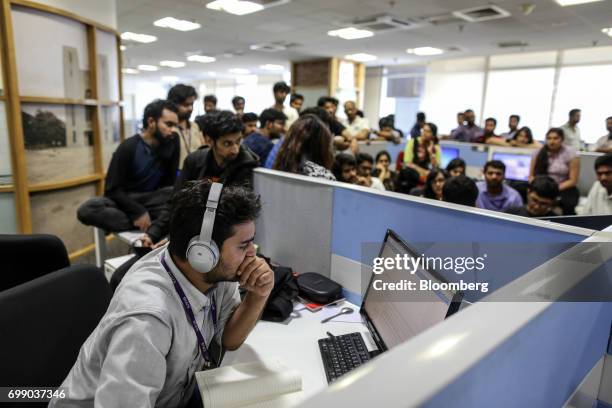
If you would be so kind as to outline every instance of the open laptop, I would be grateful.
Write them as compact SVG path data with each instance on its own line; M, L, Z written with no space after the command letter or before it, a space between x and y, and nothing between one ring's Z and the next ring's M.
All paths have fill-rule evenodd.
M417 282L422 279L443 283L447 282L440 274L432 270L419 269L412 275L404 270L387 270L381 274L372 274L366 293L361 306L360 313L378 349L369 353L360 333L356 332L345 335L329 337L318 341L328 382L331 383L344 374L368 361L376 355L404 342L442 321L459 310L463 296L463 292L429 290L403 291L399 294L386 291L378 291L371 288L374 279L386 282L396 282L405 279ZM410 257L420 257L418 253L411 248L396 234L392 230L388 230L378 257L393 258L406 254Z

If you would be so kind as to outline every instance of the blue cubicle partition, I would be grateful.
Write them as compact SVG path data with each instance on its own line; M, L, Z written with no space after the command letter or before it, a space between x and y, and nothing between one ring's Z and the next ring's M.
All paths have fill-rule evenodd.
M371 263L371 255L362 253L363 243L381 244L387 228L391 228L416 249L430 256L438 255L437 251L449 251L449 245L440 248L432 247L428 243L444 243L474 252L463 256L487 253L494 254L491 267L478 273L471 271L461 275L450 272L444 275L450 282L460 279L472 282L488 282L490 293L591 235L593 231L477 209L473 209L395 193L379 192L371 189L258 168L255 172L255 190L261 194L264 205L261 217L257 224L257 241L262 247L263 253L280 263L292 266L300 272L317 271L337 281L344 286L351 301L358 304L363 291L362 280L363 266ZM485 295L480 292L469 292L465 298L473 302ZM506 253L500 253L501 243L511 249Z
M469 271L461 275L439 271L449 281L489 282L490 291L496 290L589 236L593 231L576 228L569 229L549 228L549 223L478 209L474 209L393 193L379 193L369 189L339 184L334 188L331 243L332 261L332 276L350 291L346 294L352 300L358 302L363 290L361 270L363 264L371 264L372 254L363 254L363 243L382 243L387 228L391 228L416 250L430 256L479 256L488 253L490 262L484 270L479 272ZM486 294L480 292L468 292L465 299L473 303ZM429 244L442 242L447 245L438 245L438 251ZM459 253L449 254L451 247L456 247ZM352 277L346 272L352 269Z

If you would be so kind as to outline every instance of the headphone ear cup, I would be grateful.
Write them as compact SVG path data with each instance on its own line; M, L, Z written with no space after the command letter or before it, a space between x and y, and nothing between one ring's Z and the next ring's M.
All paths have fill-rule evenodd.
M200 273L208 273L217 265L219 258L219 251L215 241L205 242L199 241L199 236L195 236L190 242L186 254L187 260L191 267Z

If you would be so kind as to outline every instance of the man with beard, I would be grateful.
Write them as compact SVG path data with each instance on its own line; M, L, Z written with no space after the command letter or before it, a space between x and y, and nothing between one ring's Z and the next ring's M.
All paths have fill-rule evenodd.
M66 392L66 398L51 401L51 407L67 406L140 407L183 407L198 400L194 372L217 367L223 350L235 350L245 341L261 314L274 284L274 275L267 263L256 255L254 244L255 222L261 208L259 198L251 191L242 187L225 187L205 181L190 182L173 196L170 227L170 243L152 251L135 264L117 290L105 315L81 348L75 364L62 385ZM207 247L216 246L218 256L213 260L200 255ZM241 301L239 285L247 292Z
M612 153L607 153L597 158L594 165L597 177L597 181L593 185L589 192L587 199L582 215L612 215Z
M154 219L160 216L171 193L176 178L180 152L180 145L177 136L178 110L175 104L166 100L155 100L145 107L143 118L143 131L127 139L119 145L112 157L106 176L104 197L93 198L81 205L77 212L78 219L86 225L92 225L108 231L124 231L136 228L146 232Z
M196 150L204 144L204 140L200 130L196 123L189 120L193 111L193 106L198 96L194 87L182 84L177 84L170 89L168 93L167 99L175 104L178 109L178 117L179 121L178 126L180 145L179 169L182 169L183 162L187 155Z
M478 197L476 201L476 206L480 208L496 211L504 211L511 207L521 207L523 204L522 198L518 192L504 183L505 171L505 167L504 163L498 160L493 160L486 163L484 167L484 171L485 181L481 181L476 183L478 190Z
M247 147L242 145L243 131L243 125L240 119L230 111L220 111L198 116L195 120L202 130L206 143L209 147L200 149L188 155L185 160L183 169L175 185L174 192L182 189L186 182L205 179L227 185L233 185L252 186L253 169L259 166L258 157ZM144 247L150 247L168 234L170 219L170 209L167 205L162 213L141 238Z

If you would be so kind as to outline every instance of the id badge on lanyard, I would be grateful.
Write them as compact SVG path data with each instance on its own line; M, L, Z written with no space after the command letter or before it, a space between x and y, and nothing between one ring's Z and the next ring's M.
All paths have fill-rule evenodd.
M191 305L185 293L180 284L168 266L164 258L164 254L162 254L160 258L161 263L165 270L168 274L172 282L176 292L180 299L188 320L189 320L196 335L198 346L202 354L204 361L204 367L207 369L214 368L216 364L213 362L211 353L199 328ZM214 336L218 333L217 322L216 295L213 293L211 301L210 311L213 322L213 326L214 330L211 345L214 341Z

